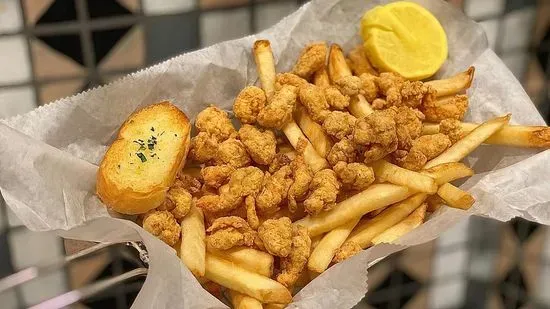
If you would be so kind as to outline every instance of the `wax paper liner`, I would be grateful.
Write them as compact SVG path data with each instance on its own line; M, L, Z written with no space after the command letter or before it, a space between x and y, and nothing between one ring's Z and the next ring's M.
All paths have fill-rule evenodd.
M149 274L132 308L224 308L223 304L202 289L186 268L181 266L173 250L130 221L112 218L94 194L97 165L122 122L136 109L166 99L170 100L192 118L209 103L231 111L232 101L240 89L257 81L254 62L250 52L254 40L260 38L271 40L279 71L289 71L301 49L309 42L321 40L340 44L347 50L359 43L358 30L360 17L366 10L388 1L340 0L314 0L269 29L257 35L218 44L208 48L176 57L160 64L128 76L116 82L39 108L24 115L0 121L0 189L7 204L26 226L33 230L62 230L62 236L83 240L112 241L143 240L151 256ZM505 221L517 216L545 224L550 223L550 182L545 181L550 173L550 153L494 146L482 146L465 160L478 172L461 186L476 196L477 202L468 212L447 208L440 209L425 223L399 240L397 244L385 244L373 247L340 264L332 267L304 288L294 299L291 308L350 308L360 300L367 291L367 267L375 261L400 249L434 239L457 222L470 215L479 215ZM530 125L544 125L543 120L519 83L496 55L487 48L487 41L481 27L443 1L435 0L416 1L433 12L445 29L449 44L449 58L437 75L447 76L465 69L472 64L476 67L475 81L469 92L471 100L467 120L480 122L489 118L511 112L512 122Z

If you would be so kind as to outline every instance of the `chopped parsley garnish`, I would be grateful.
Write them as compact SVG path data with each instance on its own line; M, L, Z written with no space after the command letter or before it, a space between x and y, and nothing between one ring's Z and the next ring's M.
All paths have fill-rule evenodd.
M173 135L176 137L179 135L175 134Z
M146 149L145 146L144 141L140 139L136 141L136 140L132 141L140 146L141 147L137 150L141 151Z
M119 170L121 166L120 165L120 164L117 165L118 167Z
M155 131L154 127L151 127L151 131L154 132Z
M157 138L155 136L151 136L148 140L147 143L148 149L152 151L153 149L154 151L155 145L157 145Z
M147 159L144 154L139 152L140 153L136 153L136 154L140 159L142 163L147 161Z

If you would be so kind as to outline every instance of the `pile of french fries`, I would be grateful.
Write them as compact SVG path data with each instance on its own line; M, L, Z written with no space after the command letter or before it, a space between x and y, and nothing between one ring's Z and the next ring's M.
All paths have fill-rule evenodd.
M222 289L234 308L284 308L292 299L293 292L336 263L361 250L380 243L391 243L421 224L442 205L465 210L471 207L476 199L471 195L450 183L455 180L471 176L475 172L460 161L483 143L521 147L550 148L550 131L548 127L536 127L508 125L511 115L503 115L480 124L461 123L463 137L437 156L426 163L423 169L415 171L398 166L386 158L370 164L376 178L374 183L360 192L341 192L339 200L333 208L315 215L307 215L303 213L291 213L284 208L272 217L290 216L293 225L306 227L311 239L310 255L294 288L290 289L273 279L278 258L255 247L235 247L228 250L219 250L205 245L205 219L201 209L193 206L191 212L181 221L182 237L178 250L180 258L205 287L219 297ZM286 123L281 130L291 146L301 151L305 161L314 173L330 167L326 158L335 141L326 133L321 125L313 120L304 107L297 102L293 119ZM329 85L344 77L358 75L365 72L377 76L378 72L370 66L367 58L360 52L350 52L348 60L340 47L334 43L330 48L327 65L321 69L328 75L318 75L312 83ZM260 40L255 42L253 52L260 83L268 102L276 92L275 86L276 78L275 62L269 41ZM462 93L470 87L475 69L470 68L448 79L424 82L435 90L437 99L446 100L451 96ZM359 94L351 98L347 111L358 119L366 117L375 111L363 95ZM422 135L439 133L439 123L423 123ZM289 146L279 145L279 152L287 152L291 157L297 154ZM183 172L200 178L198 170L187 166ZM214 283L223 287L211 289L207 283Z

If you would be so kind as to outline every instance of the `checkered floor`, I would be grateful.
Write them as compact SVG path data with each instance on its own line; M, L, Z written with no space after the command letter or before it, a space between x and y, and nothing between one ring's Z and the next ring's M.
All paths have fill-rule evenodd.
M128 73L159 62L178 54L259 31L272 25L305 2L300 0L43 0L0 0L0 118L12 116L92 87L110 82ZM527 308L542 307L550 301L545 289L550 283L550 235L548 229L523 221L504 224L475 218L457 226L437 241L408 250L381 263L372 270L369 284L372 290L356 308ZM519 79L547 121L550 116L549 84L550 72L550 0L448 0L484 26L490 44ZM0 294L0 307L9 309L26 307L97 278L117 274L134 265L126 252L119 250L80 265L61 270L8 293ZM0 201L0 277L30 265L61 257L65 251L64 243L53 234L28 232ZM97 308L128 308L140 287L139 281L85 303L82 307Z

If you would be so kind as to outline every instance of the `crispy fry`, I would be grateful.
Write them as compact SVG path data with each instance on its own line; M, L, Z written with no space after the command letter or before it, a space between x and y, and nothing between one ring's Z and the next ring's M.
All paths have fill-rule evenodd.
M361 118L366 116L370 114L374 111L363 95L358 95L351 98L350 104L348 108L351 114L357 118Z
M510 119L511 115L508 115L491 119L480 125L437 157L429 161L423 168L430 168L443 163L454 162L458 162L461 160L474 150L488 138L508 123Z
M437 192L438 196L442 198L449 207L451 207L466 210L470 208L476 201L472 195L449 183L444 183L446 184L441 185Z
M256 64L258 73L261 83L262 88L265 93L267 98L270 99L273 95L275 91L274 84L275 86L275 69L274 60L269 40L258 40L254 43L253 50L254 57Z
M376 161L372 165L376 176L394 184L406 186L416 191L430 193L435 193L437 190L437 186L433 178L426 175L403 168L383 160Z
M530 148L550 148L550 128L545 126L532 126L510 125L505 125L498 131L488 138L484 143L490 144L512 146ZM425 123L423 126L422 135L439 133L439 124ZM471 123L461 123L461 129L466 133L470 132L480 125L479 124Z
M205 277L212 281L225 287L252 297L264 303L289 303L292 299L290 292L281 284L276 281L264 276L258 274L237 266L233 263L211 254L206 254L206 268Z
M207 250L209 254L213 254L221 257L235 264L235 265L269 278L273 273L273 268L274 258L269 253L246 247L236 247L226 250L218 250L208 245Z
M324 67L316 72L315 73L313 79L313 83L317 86L321 88L325 88L330 86L331 84L326 67Z
M360 76L361 74L368 73L373 75L378 76L378 72L373 68L365 54L364 49L362 44L356 46L353 50L350 51L348 55L351 69L356 76Z
M425 86L426 84L436 91L435 95L438 97L446 96L456 94L463 91L467 89L471 86L475 72L475 68L473 66L468 68L468 70L459 73L451 77L446 79L436 80L425 82Z
M229 296L232 306L233 304L233 309L261 309L263 308L261 302L254 298L235 291L233 290L229 290Z
M328 135L326 134L321 125L313 121L306 111L304 107L300 105L298 105L294 115L297 123L302 131L307 137L313 146L313 147L321 157L325 158L333 145L332 141Z
M316 152L312 145L302 132L297 124L293 121L286 124L282 129L289 141L295 149L298 147L300 140L306 141L307 143L303 153L304 159L311 169L315 172L327 167L328 166L328 162Z
M427 209L427 204L424 203L403 220L395 225L391 227L372 239L373 245L384 243L393 243L393 242L414 229L424 222L425 217Z
M350 221L360 217L371 211L403 200L412 194L411 190L406 187L389 184L376 184L357 194L339 203L331 210L315 216L308 216L294 223L308 228L309 236L313 237L329 231Z
M330 49L328 63L328 73L333 84L334 83L344 77L351 76L353 75L347 64L341 47L337 44L331 44Z
M335 254L337 249L342 245L361 218L355 218L347 223L328 232L321 240L310 255L307 266L309 270L319 273L321 273L327 269Z
M204 217L201 209L198 208L193 205L189 213L182 219L181 224L182 237L181 242L179 256L183 262L196 277L200 277L204 276L205 270L205 234Z
M454 162L449 163L444 163L425 170L420 172L423 174L431 177L435 179L435 183L439 186L445 183L453 181L462 178L471 176L474 174L474 170L462 163Z
M364 221L357 225L345 242L353 242L357 244L363 249L371 245L374 237L375 237L384 231L398 223L405 218L423 203L427 195L423 193L418 193L401 202L389 207L377 216L372 219Z
M434 212L436 211L444 205L444 201L436 194L435 195L431 195L426 198L426 202L428 206L427 208L427 212Z

